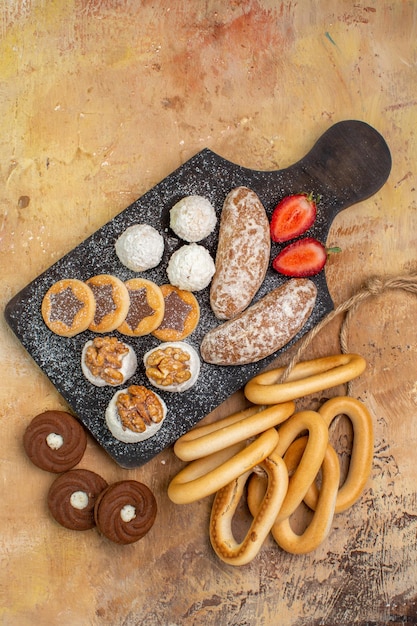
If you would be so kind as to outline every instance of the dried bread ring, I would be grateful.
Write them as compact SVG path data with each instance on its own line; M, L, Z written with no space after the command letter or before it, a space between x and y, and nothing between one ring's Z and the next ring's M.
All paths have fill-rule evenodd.
M336 513L346 510L359 498L369 477L372 465L373 455L373 428L371 415L365 405L355 398L342 396L333 398L324 403L318 411L329 427L334 418L339 415L345 415L350 419L353 429L353 440L349 467L347 475L337 494ZM315 510L319 496L319 490L317 484L313 482L306 494L304 500L308 506Z
M292 554L306 554L314 550L325 540L329 533L333 519L340 476L338 456L332 446L328 443L321 467L322 481L322 488L317 503L317 507L309 524L302 534L298 534L292 529L290 517L286 517L280 521L275 521L271 529L272 534L277 544L284 550ZM295 440L288 449L284 457L285 465L289 474L296 470L303 457L309 438L305 436ZM260 508L265 486L255 474L248 490L248 505L252 514L256 515Z
M309 487L314 480L322 464L328 442L328 428L323 418L316 411L306 410L294 414L278 429L279 440L274 453L283 456L291 444L303 431L307 430L309 434L308 441L303 456L294 473L289 480L288 491L278 515L277 521L287 518L292 514L302 501Z
M277 382L286 369L285 367L272 369L257 375L248 382L243 390L247 399L255 404L275 404L292 400L332 387L345 383L360 375L366 367L366 361L362 356L355 354L341 354L328 357L324 357L296 364L285 382L281 383Z
M168 487L168 496L174 503L185 504L198 500L214 493L263 461L272 451L276 447L278 440L278 432L272 427L263 433L251 443L245 447L245 443L241 442L210 455L193 461L180 471L171 481Z
M158 327L162 320L164 315L164 299L160 287L155 283L147 279L137 277L127 280L125 283L129 295L130 303L129 309L124 320L118 328L119 332L125 335L132 336L143 336L149 334Z
M257 512L243 540L239 542L235 539L232 528L232 521L246 484L246 483L253 470L249 470L217 492L212 507L210 522L210 538L211 544L218 557L227 564L238 566L247 564L257 555L272 527L287 491L288 483L288 475L287 468L282 458L272 454L261 462L260 467L266 472L267 482L265 493L257 508Z
M129 293L123 281L115 276L108 274L101 274L92 277L85 281L93 292L96 303L95 312L93 320L89 326L89 330L98 333L102 333L111 332L119 327L125 318L129 309L130 302Z
M50 287L44 296L41 307L41 312L45 323L50 330L58 335L66 337L72 337L86 330L94 319L96 304L93 292L86 283L78 279L72 278L58 280Z
M248 439L284 421L294 412L295 405L292 401L270 407L252 406L210 424L197 427L180 437L174 445L174 451L177 457L185 461L191 461L213 453L219 450L230 446L243 440Z
M291 527L290 518L275 523L272 528L272 535L279 546L286 551L293 554L306 554L316 549L326 538L330 532L335 510L335 506L340 476L339 461L334 448L328 443L321 467L322 485L316 509L310 522L302 534L298 535ZM305 448L308 443L308 437L302 437L294 442L285 455L284 460L290 472L297 466L304 453Z

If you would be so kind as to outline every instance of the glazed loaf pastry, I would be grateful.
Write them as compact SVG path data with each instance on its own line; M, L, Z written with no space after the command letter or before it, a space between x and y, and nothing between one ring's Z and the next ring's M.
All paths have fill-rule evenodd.
M200 347L201 356L204 361L218 365L242 365L258 361L270 355L288 343L304 326L314 308L317 292L315 284L310 279L291 279L279 287L271 291L261 299L234 318L223 323L209 331L204 337Z
M248 307L263 281L268 267L270 254L270 237L269 222L264 208L256 193L245 187L237 187L228 194L223 205L221 216L218 244L215 261L215 273L212 280L210 291L210 305L217 318L225 320L230 319L238 314Z

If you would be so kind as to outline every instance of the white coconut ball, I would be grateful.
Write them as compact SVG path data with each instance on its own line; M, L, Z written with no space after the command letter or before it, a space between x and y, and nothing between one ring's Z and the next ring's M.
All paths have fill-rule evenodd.
M162 235L153 227L147 224L137 224L129 227L122 233L116 241L115 246L116 253L121 263L128 268L136 272L142 272L155 267L159 264L162 258L164 250L164 240Z
M200 245L195 243L191 243L181 247L172 254L167 267L167 274L170 283L182 290L195 291L199 291L208 286L215 272L215 264L210 254L207 249Z
M176 235L187 242L197 242L208 236L215 228L217 220L215 209L207 198L197 195L191 195L183 198L174 205L170 211L170 226Z

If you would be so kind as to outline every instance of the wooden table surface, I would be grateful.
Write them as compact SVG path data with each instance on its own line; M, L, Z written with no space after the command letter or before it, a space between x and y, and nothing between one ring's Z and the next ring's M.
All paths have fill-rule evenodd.
M11 0L1 6L0 261L3 305L37 275L205 146L232 161L253 169L279 170L299 160L328 127L343 119L360 119L375 127L386 139L394 161L389 179L377 194L337 215L326 242L342 249L325 267L327 281L335 306L358 291L369 277L404 276L416 270L417 216L415 171L417 159L416 119L417 5L413 0L346 1L198 0L75 0L51 2ZM123 470L90 438L80 466L100 473L109 482L132 477L145 483L155 492L159 511L155 525L143 540L126 548L111 544L94 530L79 533L66 530L53 521L46 507L46 494L54 476L32 466L22 448L22 434L33 416L46 409L66 409L65 403L1 318L0 449L2 485L0 519L0 624L9 626L44 625L248 626L362 624L417 624L417 470L414 458L417 443L416 296L397 289L371 297L356 311L349 325L349 350L363 354L369 366L353 384L352 394L366 403L373 417L375 440L373 468L363 496L355 506L335 517L329 538L314 553L294 557L280 550L269 536L257 558L244 567L226 566L214 555L207 536L211 497L185 506L171 504L166 493L168 482L182 465L169 448L140 469ZM339 318L322 330L305 352L305 358L339 353ZM239 392L206 419L217 419L243 404ZM306 403L314 406L321 398L312 396ZM279 362L288 362L292 349Z

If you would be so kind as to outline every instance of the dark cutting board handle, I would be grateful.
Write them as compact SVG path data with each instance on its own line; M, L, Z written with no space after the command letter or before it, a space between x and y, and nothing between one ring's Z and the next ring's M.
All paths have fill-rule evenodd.
M320 196L320 209L323 218L321 226L317 224L319 235L324 238L333 220L340 211L373 195L384 185L390 173L392 162L389 148L383 136L374 128L365 122L356 120L344 120L333 125L322 134L310 150L303 158L287 168L269 171L265 170L255 170L239 166L209 151L202 151L210 153L213 161L207 169L230 182L228 186L246 185L258 193L269 214L280 199L286 195L305 192ZM192 158L190 164L195 165Z
M385 140L379 132L365 122L353 120L347 120L335 124L322 135L307 154L299 161L285 170L281 170L280 174L303 180L306 189L299 191L312 191L334 201L329 203L334 205L335 212L331 217L348 206L367 199L381 188L388 178L392 163L390 151Z

